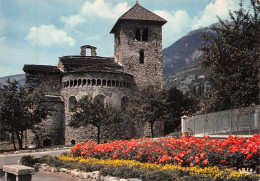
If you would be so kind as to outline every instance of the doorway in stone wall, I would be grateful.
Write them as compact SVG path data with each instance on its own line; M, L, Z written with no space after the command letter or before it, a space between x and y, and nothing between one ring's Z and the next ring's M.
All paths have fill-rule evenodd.
M75 143L75 140L72 139L71 141L71 145L75 145L76 141Z
M43 140L43 147L47 147L52 145L52 143L51 139L47 138Z

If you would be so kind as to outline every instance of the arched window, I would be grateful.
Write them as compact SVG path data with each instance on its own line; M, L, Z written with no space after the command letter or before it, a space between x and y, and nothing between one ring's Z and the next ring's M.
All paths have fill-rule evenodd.
M101 86L101 80L99 78L97 81L97 86Z
M89 78L88 80L88 86L92 85L91 84L91 80Z
M96 80L94 79L92 79L92 86L95 86L96 84Z
M93 99L94 103L101 105L100 104L104 107L106 107L105 96L100 94L96 96L95 95L94 101Z
M66 87L69 87L69 81L67 81Z
M102 86L106 86L106 80L102 80Z
M138 27L136 30L136 34L135 38L137 41L141 41L140 30Z
M140 64L144 64L144 51L142 50L141 49L139 53L140 55L139 60Z
M107 82L107 86L110 87L111 87L111 80L108 80Z
M144 29L143 32L142 41L148 41L148 29Z
M74 80L74 87L78 86L77 85L77 80Z
M78 82L78 86L81 86L81 79L79 79Z
M115 87L115 80L112 80L112 87Z
M73 85L73 80L70 80L70 87L74 86Z
M76 104L77 102L75 97L73 96L72 95L69 99L69 112L75 112L76 110Z
M86 84L86 79L83 79L83 86L87 85Z
M119 87L119 81L116 81L116 87Z
M136 35L135 33L135 39L138 41L148 41L148 29L145 28L145 29L140 28L136 28L136 33L135 31Z
M126 110L127 107L129 103L129 99L125 96L121 99L121 108L122 110Z

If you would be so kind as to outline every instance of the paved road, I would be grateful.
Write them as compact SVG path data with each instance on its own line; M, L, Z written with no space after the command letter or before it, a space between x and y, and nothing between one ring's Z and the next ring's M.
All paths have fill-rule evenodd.
M17 164L17 163L21 158L22 157L26 155L30 155L36 157L36 158L40 157L44 155L49 155L54 156L62 154L64 152L70 152L70 149L65 149L67 150L60 150L50 151L40 152L24 153L5 155L0 155L0 180L3 181L4 181L4 179L3 175L1 175L2 166L4 165ZM42 173L37 172L34 176L33 174L33 181L69 181L72 179L63 178L53 175L49 175Z
M0 168L1 170L3 165L17 164L17 163L22 157L26 155L30 155L36 157L36 158L40 157L44 155L49 155L54 156L62 154L64 152L70 152L70 149L66 149L64 150L60 150L50 151L40 152L24 153L15 154L5 155L0 155Z

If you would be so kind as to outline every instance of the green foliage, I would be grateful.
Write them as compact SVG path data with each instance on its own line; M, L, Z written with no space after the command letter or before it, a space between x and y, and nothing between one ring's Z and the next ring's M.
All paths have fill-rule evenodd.
M231 20L232 21L227 23L219 18L220 26L210 28L218 35L204 35L204 39L209 43L200 48L204 53L204 55L200 61L200 65L207 71L207 79L210 81L211 87L207 95L201 103L201 109L205 112L209 112L220 111L229 109L249 106L253 104L259 104L259 94L258 65L260 53L260 20L259 13L260 9L255 0L251 0L251 7L248 12L243 8L243 4L240 2L240 9L229 13Z
M181 117L185 115L190 115L194 113L198 110L198 105L197 101L193 98L183 94L182 92L175 87L170 89L167 92L166 104L168 112L170 113L170 119L167 119L165 124L172 127L177 128L180 126L181 122Z
M32 167L36 164L34 163L40 163L40 159L38 158L34 158L33 156L29 155L25 156L24 156L20 159L20 163L21 163L26 166Z
M133 120L137 122L141 121L144 122L149 122L151 126L151 134L154 138L153 130L153 126L156 121L160 121L164 122L165 126L165 134L172 132L180 126L180 120L183 115L189 115L193 113L197 110L197 102L192 98L185 95L179 90L177 88L173 88L166 90L158 90L152 86L148 86L148 87L135 94L132 99L125 113Z
M96 127L98 131L97 136L97 142L100 143L100 129L102 125L109 125L113 123L118 123L122 121L120 111L114 108L113 108L109 105L105 105L104 98L104 96L99 96L94 99L87 97L89 96L84 96L77 102L75 111L71 117L71 119L69 123L69 126L76 128L83 126L87 127L90 124Z
M0 123L0 131L6 131L12 134L12 141L14 141L14 135L17 139L19 144L19 149L23 148L22 144L24 135L24 131L28 129L34 129L35 125L39 124L42 120L46 118L50 111L42 103L44 100L44 95L39 91L29 92L22 86L18 86L18 83L15 79L12 83L9 79L7 85L3 85L0 89L1 96Z
M166 111L167 111L165 104L166 92L162 91L158 91L155 87L151 86L148 87L135 94L131 100L129 105L127 109L127 112L129 116L133 121L137 122L141 121L144 122L149 122L151 126L151 133L152 137L154 137L153 128L155 121L162 121L167 118L168 113L167 115Z

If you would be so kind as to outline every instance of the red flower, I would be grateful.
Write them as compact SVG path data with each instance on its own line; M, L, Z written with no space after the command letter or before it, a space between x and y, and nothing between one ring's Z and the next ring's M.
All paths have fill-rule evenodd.
M248 159L252 157L252 154L248 154L246 157L246 159Z
M117 156L116 154L111 157L115 159L118 158L118 154Z
M224 163L227 161L225 160L220 161L223 163Z
M138 154L137 159L140 159L140 156Z
M202 162L205 164L208 164L208 159L206 159Z

